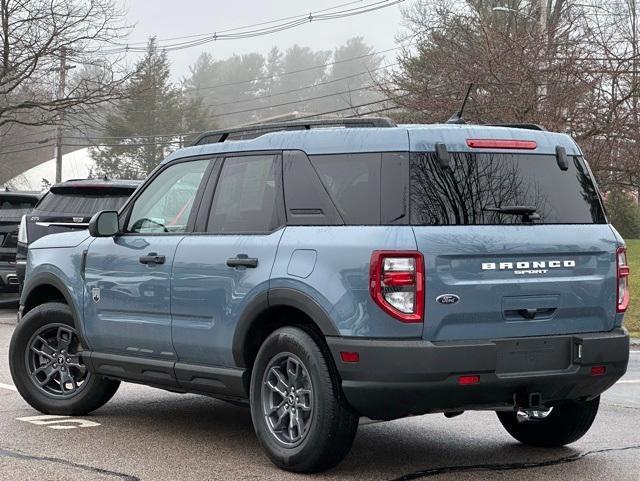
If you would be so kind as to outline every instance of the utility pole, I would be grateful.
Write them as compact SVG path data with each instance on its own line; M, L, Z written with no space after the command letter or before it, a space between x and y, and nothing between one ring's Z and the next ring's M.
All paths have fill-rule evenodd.
M547 0L537 0L538 2L539 13L538 26L541 39L543 43L543 60L541 64L542 74L548 67L549 63L548 59L549 53L549 42L548 23L547 4ZM547 86L548 77L544 74L542 77L543 81L542 85L539 86L538 91L540 97L546 98L548 94L548 84Z
M56 169L55 182L57 183L61 182L62 178L63 139L64 131L65 109L61 107L59 116L55 148L56 158ZM59 80L58 93L58 100L65 98L66 80L66 75L67 71L76 67L74 66L67 66L66 61L67 52L65 47L62 47L60 54Z

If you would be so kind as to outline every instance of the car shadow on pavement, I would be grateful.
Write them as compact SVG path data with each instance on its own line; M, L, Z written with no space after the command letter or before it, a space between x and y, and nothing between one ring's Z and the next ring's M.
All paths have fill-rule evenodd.
M389 422L361 425L352 451L338 467L319 476L320 479L355 478L359 479L408 480L434 476L441 473L464 472L471 466L477 466L480 471L494 470L501 471L536 468L573 462L581 457L581 451L573 448L549 450L526 447L515 442L504 433L496 418L492 424L473 418L474 413L469 413L455 420L446 420L440 415L430 415ZM227 452L230 459L243 459L248 472L257 471L266 478L285 479L288 475L273 467L261 451L254 433L249 409L200 396L185 395L156 400L124 400L108 404L94 414L103 425L117 429L123 438L133 442L137 436L144 438L152 435L159 445L178 446L186 452L197 452L199 459L215 460L218 464L227 462L219 455ZM465 429L464 416L473 421L473 429Z

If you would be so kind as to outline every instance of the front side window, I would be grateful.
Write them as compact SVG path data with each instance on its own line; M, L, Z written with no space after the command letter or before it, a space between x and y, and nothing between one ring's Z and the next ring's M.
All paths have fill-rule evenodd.
M178 163L169 167L159 174L146 188L134 203L127 225L127 232L144 233L178 233L185 232L197 192L210 161L206 159L202 160Z
M499 153L456 153L451 155L452 170L445 170L440 166L435 153L416 153L411 155L410 180L411 223L415 225L502 225L532 223L553 224L589 224L606 222L597 190L582 157L570 157L569 170L563 171L558 167L556 157L552 155L534 155Z
M279 155L257 155L244 157L232 157L225 159L215 193L208 223L207 231L214 233L261 233L272 232L281 225L281 205L280 185L277 181L277 176Z

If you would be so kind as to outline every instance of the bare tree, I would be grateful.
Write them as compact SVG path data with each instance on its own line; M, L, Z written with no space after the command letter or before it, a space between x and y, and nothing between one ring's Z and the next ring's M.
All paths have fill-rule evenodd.
M110 0L0 0L0 127L17 124L31 126L56 125L63 110L71 114L88 106L100 104L112 100L120 95L121 87L128 77L126 73L118 71L117 47L115 43L129 31L123 22L123 12ZM67 90L58 95L54 86L59 77L61 60L64 56L67 65L72 64L93 68L83 69L83 74L71 79Z
M403 109L405 120L422 121L444 121L459 108L461 98L470 82L475 85L465 117L479 123L538 123L549 129L571 133L580 141L602 185L607 190L615 187L640 191L640 146L639 115L640 83L638 78L639 56L639 33L637 0L612 1L608 0L420 0L404 11L407 29L414 42L399 58L400 68L389 78L390 86L382 89Z

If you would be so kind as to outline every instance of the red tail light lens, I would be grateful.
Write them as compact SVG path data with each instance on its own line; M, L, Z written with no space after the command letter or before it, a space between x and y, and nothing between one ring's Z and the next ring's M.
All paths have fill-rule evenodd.
M483 139L467 139L467 143L468 147L478 149L502 149L525 150L534 150L538 147L536 141L520 140L505 140Z
M418 323L423 322L424 306L424 260L421 253L413 251L376 251L372 254L370 266L370 292L373 299L386 313L403 322L410 323Z
M628 307L630 298L629 283L629 278L630 270L627 263L626 247L619 247L617 250L617 307L617 312L622 313L626 311Z

